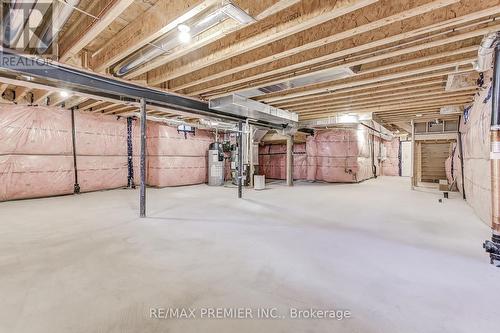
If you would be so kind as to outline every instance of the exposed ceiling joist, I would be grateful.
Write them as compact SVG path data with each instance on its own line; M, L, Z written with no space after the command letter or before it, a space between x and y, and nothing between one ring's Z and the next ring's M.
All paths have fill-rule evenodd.
M276 15L269 17L225 38L223 42L208 46L197 51L193 56L189 56L165 65L154 70L149 73L148 84L157 85L168 80L181 76L254 49L323 23L345 14L374 3L379 0L350 0L328 1L312 0L310 1L302 1L280 12ZM441 0L445 2L454 0Z
M68 36L59 44L60 57L60 61L65 61L74 56L79 52L95 38L105 29L126 9L135 1L133 0L101 0L96 3L98 20L88 16L83 17L83 22L78 33L73 36Z
M377 29L391 30L385 28L402 20L417 16L455 2L431 1L425 0L413 2L408 2L396 0L382 0L375 4L363 8L344 16L339 17L324 24L286 38L251 52L247 52L239 57L230 59L207 68L172 81L168 85L177 91L226 76L225 78L187 91L191 95L202 93L211 86L216 87L234 81L253 79L265 73L275 74L279 71L288 70L296 70L303 66L310 66L314 63L319 63L335 57L340 57L350 54L346 51L342 54L337 44L342 43L343 47L353 48L353 36ZM360 45L371 44L362 48L364 49L373 48L372 40L374 35L369 34ZM306 62L309 56L312 61ZM401 30L401 25L397 26Z

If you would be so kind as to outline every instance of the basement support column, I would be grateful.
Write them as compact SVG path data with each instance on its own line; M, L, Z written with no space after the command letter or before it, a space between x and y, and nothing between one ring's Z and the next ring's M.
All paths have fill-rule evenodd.
M80 187L78 181L77 159L76 148L76 136L75 117L75 107L71 108L71 118L72 138L73 157L74 175L74 193L76 194L80 193Z
M493 232L500 236L500 45L495 46L494 69L492 95L491 133L491 178L492 200L492 224Z
M287 186L293 186L293 136L291 135L287 135L286 144L286 180Z
M238 198L242 198L243 168L243 126L242 121L239 121L238 124L238 143L237 141L238 147L238 183Z
M491 191L492 213L491 219L492 235L491 241L488 240L484 242L483 247L490 256L490 263L493 264L500 262L500 45L497 43L495 47L494 60L494 69L492 87L492 111L491 113L490 142L491 186Z
M140 101L140 124L141 134L140 138L141 140L140 163L140 217L142 218L146 217L146 120L146 103L144 97Z
M411 132L412 137L411 146L411 188L413 191L415 184L416 180L415 163L415 156L416 158L415 149L415 125L413 119L411 122L411 128L412 134Z

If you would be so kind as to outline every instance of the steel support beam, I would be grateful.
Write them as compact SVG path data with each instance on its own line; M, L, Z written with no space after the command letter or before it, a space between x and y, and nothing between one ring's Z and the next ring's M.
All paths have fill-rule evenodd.
M77 159L76 150L76 137L75 116L75 108L71 108L71 116L72 136L72 141L73 157L74 177L74 193L76 194L80 193L80 187L78 181Z
M243 125L242 121L239 121L238 124L238 198L242 198L243 168Z
M286 145L286 180L287 186L293 186L293 138L292 134L287 136Z
M140 140L141 140L140 163L140 217L142 218L146 217L146 147L146 125L147 121L146 114L146 102L144 98L140 102L140 115L141 113L140 122L141 135Z

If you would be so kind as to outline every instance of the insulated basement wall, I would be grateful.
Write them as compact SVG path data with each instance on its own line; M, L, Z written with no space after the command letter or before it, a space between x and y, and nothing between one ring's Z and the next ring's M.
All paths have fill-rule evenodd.
M468 111L468 118L463 117L460 126L460 131L462 135L464 162L464 176L466 200L480 218L487 223L491 224L491 198L490 155L490 121L492 105L491 98L488 96L491 85L490 83L476 95L472 108ZM462 192L461 179L461 173L459 168L456 168L458 188ZM485 82L490 82L491 73L485 76Z
M267 145L259 146L259 172L264 175L269 179L278 179L282 180L286 179L286 144L269 144ZM293 149L293 178L296 180L305 180L307 177L307 167L306 144L294 144Z
M43 197L74 193L74 175L71 118L71 112L58 107L35 107L0 104L0 201L29 198ZM77 167L79 184L82 192L117 188L126 186L128 173L127 130L127 119L114 116L75 111ZM187 139L174 128L154 122L148 122L148 153L148 186L171 186L204 183L207 177L206 154L213 137L209 131L197 130L195 136L188 134ZM134 119L133 130L133 163L135 184L139 184L140 170L139 166L140 144L139 121Z
M0 104L0 201L27 198L32 198L73 193L74 175L72 145L71 120L69 112L47 107L34 107Z
M384 145L386 150L386 159L382 161L381 166L381 174L384 176L399 176L399 165L400 161L399 156L400 142L399 138L395 138L390 141L384 141Z
M360 125L355 128L339 128L317 131L314 136L308 137L306 146L307 152L307 179L331 182L359 182L373 177L371 151L371 142L369 133L366 127Z
M128 161L127 154L127 128L126 119L113 116L77 111L75 113L76 147L78 178L79 184L82 192L110 189L123 187L127 186L127 165ZM62 112L69 113L63 110Z
M177 129L157 122L148 122L148 126L147 130L148 136L147 147L148 155L148 160L147 181L148 185L158 187L188 185L206 183L208 174L207 167L207 154L210 143L214 142L214 136L210 131L204 130L196 130L196 135L188 134L186 138L184 133L178 133Z
M306 179L312 181L316 180L330 182L358 182L373 177L372 165L376 166L376 176L399 176L399 139L395 138L391 141L382 140L376 136L372 145L372 136L364 125L356 128L336 128L325 130L318 130L314 136L309 136L306 144L295 144L293 158L294 169L293 175L296 180ZM260 172L272 179L286 179L286 144L273 144L260 146L259 151ZM386 159L381 162L378 157L382 155L383 150L384 146L386 153ZM371 152L373 148L375 157L372 163Z

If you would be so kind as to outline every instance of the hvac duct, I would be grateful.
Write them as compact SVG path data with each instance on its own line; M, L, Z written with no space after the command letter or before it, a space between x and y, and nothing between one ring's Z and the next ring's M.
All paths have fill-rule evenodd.
M15 0L8 4L7 10L3 13L2 36L2 43L4 47L15 49L18 40L22 34L24 27L29 16L25 15L27 11L30 15L32 10L36 3L36 1L30 0ZM2 7L5 4L2 2Z
M277 108L271 106L245 97L237 94L230 95L209 100L209 108L222 111L247 118L269 122L275 124L282 125L284 128L288 126L292 127L296 127L298 120L298 114Z
M70 17L72 15L74 8L78 6L80 0L67 0L59 4L53 12L52 21L46 23L40 35L40 39L37 45L37 49L43 53L48 49L53 42L55 37L59 32Z
M491 61L494 50L495 45L497 42L499 36L499 32L496 32L485 35L479 47L478 52L478 58L474 65L474 69L479 72L483 72L490 69Z
M164 54L168 54L177 47L181 45L182 41L177 37L174 31L170 31L164 36L134 54L120 63L112 69L112 73L116 76L120 77L124 76L145 63ZM206 16L198 19L191 23L184 23L183 26L188 26L190 36L195 37L228 19L233 19L240 24L247 24L255 21L252 17L238 7L232 4L227 4Z

